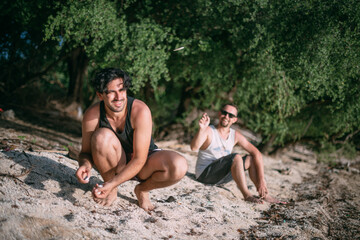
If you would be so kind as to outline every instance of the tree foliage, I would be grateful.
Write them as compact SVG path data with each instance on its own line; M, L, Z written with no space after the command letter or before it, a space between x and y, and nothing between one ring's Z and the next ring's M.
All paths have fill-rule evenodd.
M0 47L1 51L0 60L0 79L1 77L0 93L5 97L11 96L13 92L21 87L29 81L44 77L44 73L58 64L61 58L56 55L57 53L55 48L56 42L50 41L44 45L42 33L44 28L44 24L50 14L56 10L53 4L43 1L36 1L36 3L29 1L19 1L21 0L11 1L5 0L0 3L1 12L0 13L1 24L0 29Z
M81 86L87 86L87 73L91 78L98 69L106 67L119 67L129 72L133 78L133 93L151 106L156 128L178 121L189 127L196 124L184 120L193 109L219 108L225 102L234 102L239 108L240 117L248 127L260 133L263 138L262 147L277 147L300 140L306 140L321 144L328 142L335 144L353 143L359 145L360 105L359 69L360 55L360 2L355 0L343 1L314 0L310 1L269 1L265 0L247 1L242 0L220 1L197 0L169 1L125 1L93 0L69 1L46 2L4 1L1 6L5 10L1 14L2 19L10 18L1 37L1 65L11 67L3 71L2 78L6 79L1 87L15 89L26 81L29 72L43 73L49 71L56 73L69 88L73 88L69 81L78 81ZM74 54L80 51L86 61L81 67L76 65L77 59ZM31 71L19 70L35 61L36 65ZM73 59L65 69L61 56ZM71 66L80 70L71 75ZM185 47L180 51L172 51L179 47ZM89 99L89 91L83 97Z
M269 141L271 136L275 136L273 144L282 144L303 139L310 139L320 142L325 139L334 142L342 141L359 129L359 100L360 95L359 80L360 72L357 66L359 61L359 33L360 21L359 14L352 10L360 7L359 3L355 1L341 2L318 1L304 2L289 1L285 3L268 4L265 11L269 13L264 19L258 19L264 29L264 35L261 40L263 46L262 51L256 48L257 57L254 62L259 66L254 68L247 67L244 75L245 79L241 83L242 90L238 92L238 102L250 102L250 106L242 105L249 119L249 125L265 133ZM251 79L254 84L250 84Z

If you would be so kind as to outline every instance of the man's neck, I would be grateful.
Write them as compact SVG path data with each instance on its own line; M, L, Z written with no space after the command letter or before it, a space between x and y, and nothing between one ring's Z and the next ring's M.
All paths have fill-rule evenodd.
M227 136L230 131L230 126L225 127L221 126L221 124L219 123L216 128L220 134L221 135L225 137Z
M221 128L221 131L229 131L230 129L230 124L225 127L223 126L219 123L218 124L216 127L219 131Z
M120 112L116 112L112 111L105 106L105 110L107 118L110 119L114 120L116 122L126 117L127 110L127 106L125 106L124 110Z

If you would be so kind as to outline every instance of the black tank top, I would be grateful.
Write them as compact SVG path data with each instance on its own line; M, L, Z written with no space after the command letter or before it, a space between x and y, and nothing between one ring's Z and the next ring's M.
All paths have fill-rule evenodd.
M134 131L131 125L130 118L131 120L131 113L133 101L136 100L132 97L127 97L127 113L125 123L125 127L123 131L122 132L118 132L114 131L109 122L106 116L105 108L104 103L102 100L100 103L100 111L99 128L107 128L113 131L117 137L120 141L123 148L126 154L129 154L133 153L133 133ZM152 137L151 136L150 148L149 146L149 151L153 151L153 150L158 148L155 144Z

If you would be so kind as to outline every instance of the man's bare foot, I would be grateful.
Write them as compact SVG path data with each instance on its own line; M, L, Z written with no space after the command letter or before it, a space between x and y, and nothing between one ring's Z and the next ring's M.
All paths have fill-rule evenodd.
M116 200L117 196L117 188L114 188L110 194L105 198L96 198L93 194L93 198L95 202L103 206L109 206Z
M264 199L263 197L264 201L271 203L275 203L277 204L281 203L282 204L286 204L286 202L281 201L269 195L267 195Z
M263 201L260 199L256 197L250 195L250 196L245 197L244 199L245 201L259 204L263 204Z
M138 200L139 206L145 210L146 212L151 211L155 208L150 201L149 197L149 193L144 191L141 191L140 188L141 188L140 184L135 187L134 191Z

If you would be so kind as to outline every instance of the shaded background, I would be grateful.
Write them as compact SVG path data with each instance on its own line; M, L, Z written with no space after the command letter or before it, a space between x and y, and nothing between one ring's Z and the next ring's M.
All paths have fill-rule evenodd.
M51 116L52 110L61 110L68 116L80 119L83 111L96 100L95 93L88 83L98 70L105 67L118 67L129 72L133 79L133 87L130 94L146 102L152 110L155 138L163 139L175 132L178 138L188 141L196 130L196 121L202 111L218 110L223 103L232 102L239 107L239 125L259 134L260 141L256 143L263 153L273 153L280 148L296 142L304 142L318 152L319 159L330 161L339 153L353 158L360 149L360 64L360 2L355 0L343 1L316 0L312 1L208 1L204 0L162 1L116 1L102 0L64 1L11 1L5 0L0 3L1 32L0 39L0 106L3 110L14 109L17 114L27 120L41 122L41 118ZM178 51L172 51L180 47L185 47Z

